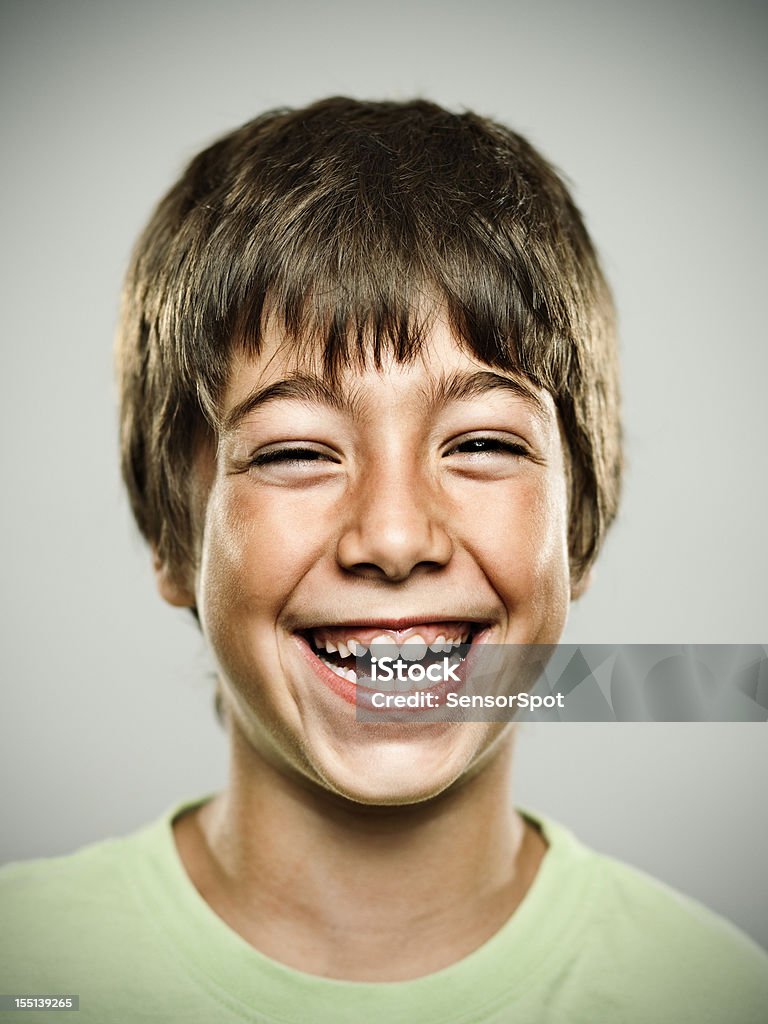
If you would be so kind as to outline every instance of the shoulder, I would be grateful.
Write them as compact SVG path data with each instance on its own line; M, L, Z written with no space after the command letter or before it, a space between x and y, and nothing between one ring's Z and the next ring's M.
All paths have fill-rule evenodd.
M582 929L582 968L593 975L591 984L631 995L647 1008L648 1019L748 1022L764 1021L768 997L768 954L728 920L635 867L589 849L557 825L553 832L589 870L590 882Z
M125 837L103 840L83 847L72 854L12 863L0 868L0 918L4 923L0 935L0 988L4 991L53 991L63 984L68 992L77 979L84 983L89 974L88 965L100 965L106 970L121 963L121 969L130 970L143 949L153 942L154 925L140 897L140 880L163 837L163 819Z
M100 919L131 905L133 898L141 888L141 882L150 873L160 871L172 855L173 843L171 824L177 815L208 800L210 795L174 805L158 818L126 835L92 842L69 854L14 862L0 867L0 906L5 914L14 914L14 923L23 929L25 921L34 919L44 906L47 919L76 912L80 921L87 921L91 913Z
M656 948L675 948L677 962L714 955L751 962L765 967L768 963L768 955L732 923L694 899L676 890L639 869L607 855L595 853L598 896L596 907L596 919L607 931L634 941L640 940Z
M132 844L130 838L105 840L87 845L71 854L11 863L0 868L0 902L5 920L12 920L15 927L22 927L30 918L32 909L45 903L47 916L62 914L75 907L80 915L86 913L90 904L116 897L123 884L122 863L130 853Z

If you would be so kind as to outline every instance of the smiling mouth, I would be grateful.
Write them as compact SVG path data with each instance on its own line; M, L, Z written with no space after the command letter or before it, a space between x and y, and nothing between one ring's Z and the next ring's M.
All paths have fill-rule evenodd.
M359 674L362 679L370 679L372 666L375 660L386 658L421 663L425 668L434 663L441 663L445 657L458 661L464 658L475 639L488 628L488 623L454 620L420 623L401 630L380 626L325 626L302 631L301 635L317 658L339 678L357 686ZM397 688L410 689L410 685Z

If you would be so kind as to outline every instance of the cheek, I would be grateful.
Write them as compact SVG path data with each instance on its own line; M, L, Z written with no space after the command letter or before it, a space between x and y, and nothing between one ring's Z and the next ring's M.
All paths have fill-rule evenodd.
M567 493L564 481L555 481L545 488L532 488L527 500L525 512L527 521L530 525L528 547L529 561L534 572L540 577L568 575L568 504Z
M203 621L211 631L228 632L247 615L252 627L274 624L275 618L292 590L317 559L323 548L322 519L309 513L309 503L296 498L288 501L283 493L256 492L245 477L233 477L216 485L211 493L207 508L198 583L198 605Z
M500 490L485 506L482 518L474 527L482 550L475 549L494 588L517 619L522 615L535 621L564 624L570 597L568 545L567 493L564 480L534 478L517 482L507 491Z
M568 506L567 497L564 487L562 493L548 493L536 507L537 537L531 555L531 574L532 604L535 614L541 622L546 622L549 636L540 638L541 642L558 641L564 627L570 603L570 567L568 547Z

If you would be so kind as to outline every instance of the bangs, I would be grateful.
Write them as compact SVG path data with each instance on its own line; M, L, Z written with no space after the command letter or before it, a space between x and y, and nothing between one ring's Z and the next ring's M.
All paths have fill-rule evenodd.
M339 228L324 234L325 243L321 251L300 234L290 267L273 258L274 278L250 287L242 305L234 303L228 316L236 325L230 335L247 356L259 356L267 323L277 326L300 362L319 360L324 377L335 385L346 370L381 369L385 355L400 363L409 363L420 353L439 315L446 321L459 345L484 364L524 375L539 385L555 391L562 387L567 349L551 322L537 317L509 274L489 272L487 253L472 253L468 244L459 254L442 251L440 259L435 258L436 246L426 246L423 238L388 239L391 249L380 236L366 252L367 241Z

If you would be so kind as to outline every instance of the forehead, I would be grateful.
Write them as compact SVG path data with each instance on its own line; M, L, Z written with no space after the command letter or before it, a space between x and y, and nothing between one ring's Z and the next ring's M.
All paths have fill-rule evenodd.
M332 376L323 369L323 345L297 345L273 322L268 323L263 333L259 355L254 355L237 346L232 353L228 378L220 408L223 434L230 433L254 408L282 399L329 405L347 412L362 414L371 397L409 398L430 407L487 396L490 392L502 392L523 402L538 419L550 422L557 417L552 396L517 370L493 367L481 361L458 340L444 320L438 316L431 325L422 342L406 360L398 360L391 351L383 352L379 360L374 360L372 348L354 350L354 358Z

